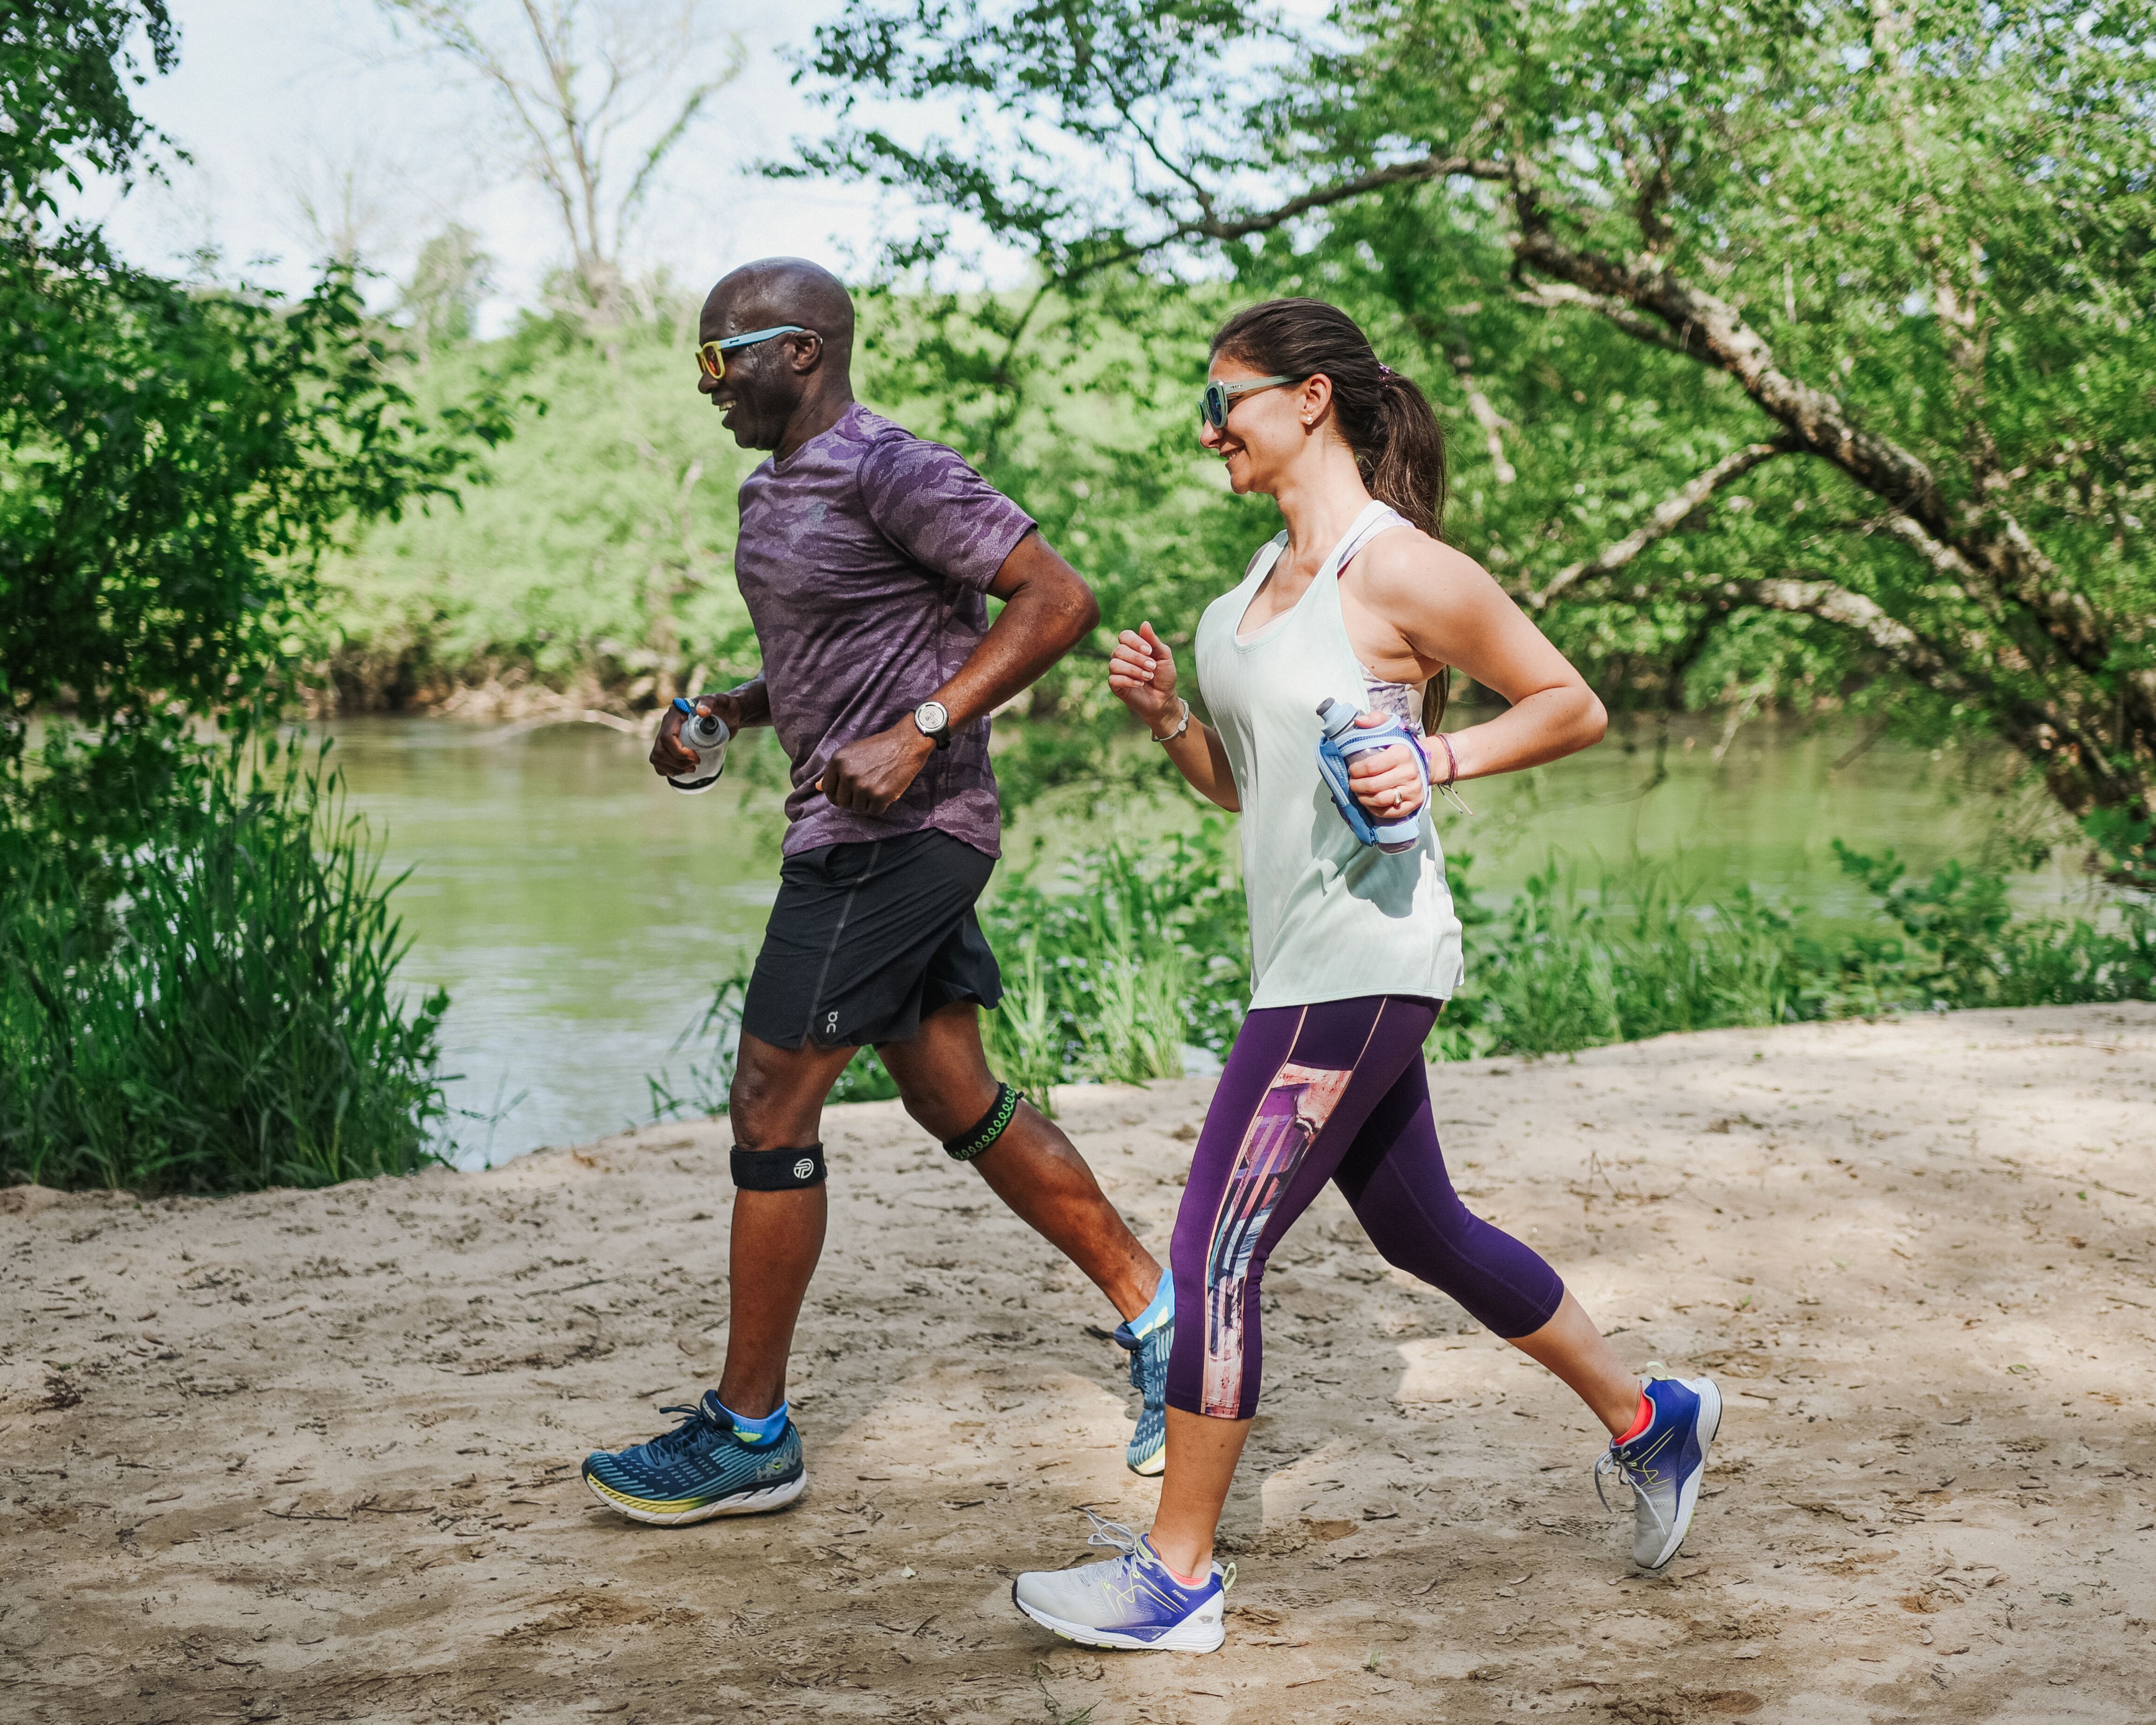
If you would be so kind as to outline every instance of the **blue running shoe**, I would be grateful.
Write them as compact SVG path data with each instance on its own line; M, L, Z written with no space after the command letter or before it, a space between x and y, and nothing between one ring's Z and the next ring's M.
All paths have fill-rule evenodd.
M1660 1571L1677 1554L1689 1530L1710 1445L1718 1430L1722 1398L1711 1378L1686 1380L1657 1378L1646 1382L1642 1389L1652 1411L1648 1428L1625 1442L1614 1442L1595 1466L1597 1497L1609 1508L1603 1482L1609 1474L1620 1474L1632 1489L1635 1519L1634 1563L1647 1571Z
M752 1447L737 1436L732 1417L710 1391L698 1406L665 1406L660 1411L686 1415L674 1431L619 1452L594 1452L586 1459L581 1473L588 1487L602 1503L637 1521L663 1525L680 1525L723 1516L752 1514L778 1509L797 1499L806 1486L800 1435L790 1419L775 1440Z
M1214 1563L1201 1587L1186 1587L1171 1574L1147 1540L1086 1510L1093 1527L1088 1544L1111 1548L1122 1554L1111 1561L1057 1571L1021 1573L1013 1583L1013 1601L1024 1615L1065 1639L1101 1649L1208 1652L1217 1650L1224 1642L1224 1594L1233 1585L1234 1570Z
M1132 1472L1144 1476L1156 1476L1164 1472L1166 1420L1165 1391L1174 1329L1172 1303L1167 1317L1158 1321L1142 1339L1135 1334L1129 1322L1118 1326L1113 1334L1114 1340L1131 1353L1129 1380L1141 1393L1143 1403L1127 1450L1127 1465Z

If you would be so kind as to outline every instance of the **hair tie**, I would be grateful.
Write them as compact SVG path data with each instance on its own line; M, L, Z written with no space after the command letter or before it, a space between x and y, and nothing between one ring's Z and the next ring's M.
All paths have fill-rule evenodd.
M1388 365L1381 361L1378 362L1378 367L1382 375L1389 377L1399 375Z

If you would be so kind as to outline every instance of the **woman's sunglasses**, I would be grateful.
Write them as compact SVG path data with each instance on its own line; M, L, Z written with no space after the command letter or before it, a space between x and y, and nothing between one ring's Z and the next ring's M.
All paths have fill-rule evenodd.
M1235 398L1247 393L1301 382L1301 378L1285 375L1253 380L1209 382L1203 393L1199 405L1202 419L1216 430L1224 429L1228 415Z
M700 369L705 377L715 382L722 381L727 365L726 356L736 351L782 336L797 333L811 333L803 326L788 325L764 329L719 340L703 342L696 351Z

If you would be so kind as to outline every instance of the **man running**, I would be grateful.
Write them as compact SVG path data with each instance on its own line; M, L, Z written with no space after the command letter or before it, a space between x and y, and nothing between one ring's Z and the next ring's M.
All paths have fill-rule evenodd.
M600 1501L638 1520L671 1525L782 1507L805 1488L802 1445L784 1395L788 1357L798 1312L824 1241L828 1214L819 1111L858 1047L874 1045L911 1117L1086 1273L1117 1307L1144 1405L1127 1458L1135 1471L1159 1471L1173 1283L1132 1234L1065 1134L988 1069L977 1014L1001 999L1000 974L973 911L999 853L999 802L988 759L988 714L1023 691L1088 633L1100 614L1091 592L1025 515L948 449L920 439L855 403L850 381L854 309L842 283L813 263L779 258L744 265L715 286L701 315L700 384L741 446L773 452L742 485L736 573L766 660L757 676L694 703L734 730L771 724L793 767L780 889L747 992L728 1114L733 1134L729 1334L722 1378L670 1433L623 1451L588 1456L583 1477ZM668 713L649 754L655 772L677 777L695 768L678 711ZM991 626L985 597L1004 602Z

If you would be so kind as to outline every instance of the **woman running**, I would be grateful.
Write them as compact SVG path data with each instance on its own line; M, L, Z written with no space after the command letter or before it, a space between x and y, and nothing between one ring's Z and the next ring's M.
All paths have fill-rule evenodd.
M1641 1379L1628 1370L1551 1266L1531 1249L1466 1211L1450 1184L1435 1130L1422 1050L1462 970L1460 931L1430 822L1414 848L1392 855L1361 844L1331 803L1318 769L1318 705L1329 698L1400 721L1421 743L1357 757L1350 786L1374 819L1414 815L1435 788L1560 758L1600 739L1606 714L1579 675L1475 561L1440 541L1445 462L1440 429L1417 386L1379 362L1359 327L1335 306L1300 298L1263 303L1235 316L1215 335L1199 439L1224 459L1233 490L1275 497L1287 527L1255 555L1242 583L1205 610L1194 643L1199 685L1215 724L1199 723L1178 693L1175 660L1149 624L1119 636L1109 683L1199 793L1240 816L1255 992L1195 1149L1171 1245L1174 1314L1167 1376L1166 1466L1159 1507L1149 1536L1096 1518L1091 1542L1121 1552L1109 1562L1018 1577L1013 1599L1028 1616L1066 1638L1101 1647L1209 1651L1222 1644L1224 1574L1213 1559L1214 1532L1259 1399L1260 1285L1270 1253L1328 1179L1336 1182L1386 1260L1434 1286L1573 1389L1612 1435L1595 1474L1621 1473L1635 1492L1635 1563L1658 1570L1682 1545L1722 1404L1712 1380ZM1502 716L1453 733L1439 732L1446 670L1454 665L1510 702Z

